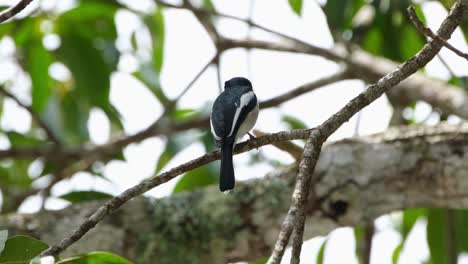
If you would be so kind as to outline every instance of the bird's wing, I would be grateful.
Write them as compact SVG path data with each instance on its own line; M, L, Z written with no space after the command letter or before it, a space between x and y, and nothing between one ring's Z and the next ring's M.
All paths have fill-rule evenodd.
M216 140L218 142L222 141L228 134L232 125L232 121L234 117L236 111L236 107L235 103L236 99L235 97L225 92L223 92L214 102L212 111L211 116L211 127L212 133Z

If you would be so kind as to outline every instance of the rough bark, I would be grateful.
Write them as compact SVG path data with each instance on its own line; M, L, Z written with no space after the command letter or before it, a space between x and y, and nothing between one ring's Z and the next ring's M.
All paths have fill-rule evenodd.
M239 185L233 193L227 195L219 192L214 186L157 200L144 198L135 199L111 217L100 224L82 239L67 250L65 255L97 250L109 250L125 256L139 263L221 263L227 260L253 260L269 254L275 242L280 225L288 208L297 166L293 165L278 170L262 179L248 181ZM305 238L323 235L342 225L356 226L364 224L380 215L405 208L428 207L468 208L468 125L440 125L435 127L394 128L377 135L344 140L326 145L315 170L320 179L316 189L320 210L307 218ZM99 203L88 203L69 207L64 210L27 215L13 214L0 217L0 229L8 229L13 233L29 234L51 243L78 225L95 210Z

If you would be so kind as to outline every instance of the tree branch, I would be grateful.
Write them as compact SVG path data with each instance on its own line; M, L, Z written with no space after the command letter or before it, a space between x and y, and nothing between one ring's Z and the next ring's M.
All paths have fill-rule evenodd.
M57 137L55 135L52 131L47 125L39 116L37 113L35 113L31 106L29 106L23 103L17 98L13 94L6 90L4 86L0 85L0 93L8 97L14 101L21 107L28 111L31 116L45 132L48 138L58 146L62 145L61 144Z
M307 239L320 235L324 235L340 226L360 226L381 215L403 209L425 207L468 208L468 195L466 191L468 170L466 165L468 156L468 124L454 125L441 124L434 127L413 126L392 128L380 134L344 140L325 145L315 171L321 177L315 188L318 199L319 210L307 210L307 228L304 235ZM187 263L187 260L214 263L256 260L270 253L279 231L278 224L286 214L298 167L292 166L279 169L263 178L240 183L230 195L221 194L215 185L191 192L179 193L163 199L152 200L136 199L101 223L78 242L64 252L63 256L98 250L111 251L122 255L138 263L154 263L154 259L158 259L159 263ZM12 234L31 234L50 244L69 230L79 225L99 207L99 202L71 206L61 211L45 212L33 215L12 214L0 216L0 229L9 229Z
M362 93L356 97L311 133L304 149L304 157L300 164L295 187L290 208L284 221L276 244L268 263L271 264L280 262L294 228L293 249L293 253L291 259L291 263L299 263L299 258L302 245L302 239L304 230L305 216L305 211L312 183L317 183L317 176L312 177L315 166L319 156L322 143L344 123L350 119L353 115L375 100L388 90L399 83L424 66L439 52L442 46L439 42L430 41L414 56L394 70L380 79L377 83L370 86ZM468 0L458 0L443 23L437 33L443 37L448 38L460 23L462 18L468 7ZM313 198L316 194L312 192ZM315 207L313 203L311 207Z
M410 19L418 30L424 35L439 42L439 43L447 48L452 51L459 56L467 60L468 60L468 54L460 51L449 43L448 44L447 40L442 38L433 32L430 28L425 26L421 20L418 17L413 6L408 7L408 11Z
M0 13L0 23L2 23L11 18L26 8L26 6L30 4L33 0L20 0L16 5Z
M159 175L157 175L127 190L111 199L103 205L87 219L75 230L68 236L58 243L54 245L41 255L57 255L78 240L91 229L108 215L115 211L131 199L184 173L219 159L221 155L220 151L214 151L185 163ZM240 144L236 145L235 152L237 154L241 153L270 144L274 142L285 141L297 139L306 139L313 129L306 129L302 130L284 131L253 139Z

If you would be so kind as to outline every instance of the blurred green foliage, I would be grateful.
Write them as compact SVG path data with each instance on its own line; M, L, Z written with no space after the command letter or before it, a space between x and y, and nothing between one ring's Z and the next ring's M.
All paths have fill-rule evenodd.
M141 28L150 32L151 42L150 58L140 60L138 69L131 74L144 84L163 106L169 105L171 101L160 84L160 76L164 61L166 30L164 9L160 6L152 12L137 11L117 1L79 0L71 9L61 12L41 10L28 17L0 25L0 38L11 38L15 45L15 61L31 78L31 108L53 131L65 148L80 147L90 143L89 132L87 126L91 109L97 108L103 111L111 123L113 136L123 132L122 118L109 100L111 75L116 71L122 53L127 52L137 57L142 48L134 31L131 37L132 49L123 51L116 47L118 33L115 22L115 15L121 11L130 12L141 20ZM322 6L331 32L336 41L352 43L375 55L402 62L414 55L425 43L425 39L414 27L408 17L406 9L409 5L414 5L419 17L425 21L419 1L401 0L329 0ZM447 210L437 209L412 209L402 212L401 222L396 228L403 238L393 253L393 263L398 263L400 252L417 220L427 219L427 234L432 264L447 263L450 254L449 245L455 245L457 254L468 251L468 213L463 210L450 210L451 218L447 218ZM0 185L2 196L2 213L18 209L14 205L17 198L32 188L31 184L39 178L55 172L60 168L60 164L37 160L18 159L0 161ZM170 136L166 139L164 148L154 168L155 174L163 171L171 160L191 144L200 143L207 152L216 149L209 132L197 130ZM19 236L7 239L0 261L26 261L48 246L42 242L26 237ZM174 192L188 191L217 183L218 164L214 163L185 174L174 188ZM32 127L25 133L10 131L1 131L12 148L27 148L51 145L37 123L33 122ZM94 252L73 259L63 260L59 263L98 263L103 260L108 260L112 263L130 263L110 253ZM77 191L58 197L72 203L111 198L109 194L92 191ZM169 115L170 121L180 122L202 117L203 109L176 109ZM64 65L72 75L70 79L57 79L50 76L50 66L58 63ZM305 123L293 116L285 115L282 120L287 129L302 129L307 127ZM291 10L300 17L304 6L303 0L287 0ZM468 90L467 76L452 76L450 83ZM44 38L56 35L60 41L59 47L45 47ZM33 177L30 172L33 163L45 162L38 175ZM326 239L321 246L316 263L322 263L326 244ZM355 233L358 247L362 245L362 228L357 228ZM460 27L468 41L468 20L465 19ZM202 6L207 9L216 9L211 0L204 0ZM453 241L447 240L450 226L457 233ZM455 0L439 0L445 8L449 8ZM111 159L124 159L121 149ZM92 167L89 171L98 178L103 176ZM4 97L0 97L0 115L2 111ZM29 253L17 251L27 248Z

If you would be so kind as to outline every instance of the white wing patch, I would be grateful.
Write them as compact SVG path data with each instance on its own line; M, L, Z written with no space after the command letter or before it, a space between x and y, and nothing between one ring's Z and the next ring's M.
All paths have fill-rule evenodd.
M211 131L214 137L217 141L221 140L221 137L218 136L215 131L212 123L212 118L210 114L210 123Z
M241 111L243 107L247 106L249 103L254 97L255 96L253 91L250 91L250 92L243 94L240 99L240 104L238 107L236 104L237 108L233 119L231 130L228 136L231 137L234 131L234 129L238 121L239 116Z

